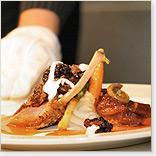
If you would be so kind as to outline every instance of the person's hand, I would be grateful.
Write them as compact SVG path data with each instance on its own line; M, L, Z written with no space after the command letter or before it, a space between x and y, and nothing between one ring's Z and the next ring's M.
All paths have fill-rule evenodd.
M1 40L1 98L4 99L19 99L27 96L30 92L33 86L39 79L44 70L54 61L56 61L61 60L60 45L57 37L53 32L46 28L38 26L24 26L15 29L5 37Z

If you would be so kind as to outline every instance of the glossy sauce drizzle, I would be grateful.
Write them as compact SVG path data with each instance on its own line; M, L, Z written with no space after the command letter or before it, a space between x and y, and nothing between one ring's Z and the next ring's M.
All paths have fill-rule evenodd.
M86 129L76 130L68 130L64 129L56 130L44 130L46 129L42 130L43 129L39 130L28 128L24 128L12 126L10 126L6 125L9 123L10 117L11 116L3 116L5 115L1 116L1 133L15 135L29 135L33 136L33 135L42 133L46 133L45 136L62 136L79 135L85 135L86 131ZM135 126L137 127L129 126L114 125L112 131L112 132L123 131L136 129L143 128L148 127L146 126Z
M85 134L86 130L85 129L77 130L67 130L63 129L57 130L39 130L28 128L24 128L7 125L9 123L10 117L11 116L1 116L1 133L7 134L18 135L32 135L32 136L36 134L42 133L46 133L45 137L46 136L63 136L76 135L80 135Z

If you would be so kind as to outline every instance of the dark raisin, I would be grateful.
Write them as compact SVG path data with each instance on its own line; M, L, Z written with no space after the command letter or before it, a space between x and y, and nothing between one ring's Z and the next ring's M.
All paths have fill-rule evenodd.
M78 71L77 73L73 74L73 75L70 79L70 81L74 84L76 84L82 76L84 72L82 71Z
M97 129L95 133L112 132L111 131L113 127L113 124L110 123L102 117L98 117L100 118L88 119L87 118L84 122L84 125L86 128L93 125L96 125L100 127L101 128Z
M68 92L68 91L70 88L70 86L68 84L64 83L63 86L60 82L59 87L57 90L58 94L63 94L63 95Z
M63 76L65 78L69 79L72 75L71 69L69 65L65 64L58 63L55 68L54 77L56 79L58 79L62 77Z
M107 89L102 89L101 93L102 91L102 95L105 95L107 93Z
M106 132L105 129L100 128L96 130L95 133L101 133Z

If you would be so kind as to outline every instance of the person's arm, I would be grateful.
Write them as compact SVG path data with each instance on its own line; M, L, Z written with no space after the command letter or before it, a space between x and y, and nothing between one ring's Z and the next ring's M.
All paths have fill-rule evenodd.
M74 9L78 6L80 2L72 1L21 1L20 4L20 10L21 14L27 10L30 11L30 9L44 9L48 11L48 10L50 11L52 15L49 15L54 17L56 14L59 18L59 21L60 29L63 27L71 13L72 13L73 9ZM39 17L40 16L37 16L37 20ZM49 12L45 13L48 14L48 13Z
M1 60L2 64L1 73L1 95L2 99L19 99L27 97L31 91L33 86L39 79L42 73L50 66L52 62L61 60L61 46L58 37L59 29L64 25L66 20L70 15L76 3L74 2L61 2L39 1L21 1L21 13L19 21L19 26L12 31L5 37L1 41Z
M19 19L19 26L28 26L35 25L42 26L48 28L54 32L54 33L58 34L59 32L60 19L59 19L58 15L54 12L46 9L38 8L31 8L33 9L29 9L22 12Z

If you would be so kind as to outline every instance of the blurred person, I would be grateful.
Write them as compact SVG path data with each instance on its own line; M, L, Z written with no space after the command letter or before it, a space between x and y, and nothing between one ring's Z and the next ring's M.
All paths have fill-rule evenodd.
M47 1L16 1L12 2L2 1L1 6L1 69L1 95L2 99L19 99L27 97L34 85L45 70L47 68L51 65L52 62L60 60L64 61L65 63L72 64L74 61L78 36L79 16L79 2L75 2L73 1L69 2Z

